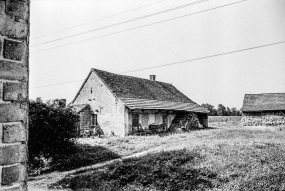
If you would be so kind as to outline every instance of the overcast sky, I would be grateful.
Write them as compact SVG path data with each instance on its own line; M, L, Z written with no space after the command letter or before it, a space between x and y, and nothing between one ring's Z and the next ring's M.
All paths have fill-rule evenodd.
M68 103L72 100L82 83L80 80L84 79L92 68L118 73L187 60L285 41L285 0L249 0L221 8L193 15L189 14L241 1L242 0L167 0L161 1L155 0L31 0L30 62L30 99L41 97L45 100L59 98L66 98ZM221 102L224 106L241 108L244 94L259 93L272 93L285 92L285 42L276 45L200 60L124 74L148 79L150 74L155 74L158 81L171 83L191 99L199 104L210 103L216 107ZM191 3L192 2L200 2L193 5L131 22L79 35L69 38L64 38L74 35L159 12ZM189 15L181 18L103 37L102 36L137 27L182 16ZM86 23L127 11L132 9L136 10L87 24ZM82 26L54 33L58 31L78 25ZM53 85L72 81L78 81L72 83ZM150 5L143 8L135 9L146 5ZM69 44L79 41L84 41L79 43ZM59 47L67 44L71 45Z

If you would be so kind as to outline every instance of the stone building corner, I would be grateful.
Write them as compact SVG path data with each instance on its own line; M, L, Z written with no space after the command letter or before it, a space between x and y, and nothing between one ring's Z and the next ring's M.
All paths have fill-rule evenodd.
M30 4L29 0L0 0L0 191L14 191L18 190L23 191L27 190L27 165L27 149L28 127L28 90L29 68L28 64L29 50L29 12Z

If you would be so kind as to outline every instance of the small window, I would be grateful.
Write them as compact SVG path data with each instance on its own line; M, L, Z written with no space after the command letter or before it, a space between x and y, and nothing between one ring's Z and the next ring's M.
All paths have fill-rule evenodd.
M92 87L91 89L91 95L92 93Z
M97 114L91 114L91 126L96 126L97 124Z

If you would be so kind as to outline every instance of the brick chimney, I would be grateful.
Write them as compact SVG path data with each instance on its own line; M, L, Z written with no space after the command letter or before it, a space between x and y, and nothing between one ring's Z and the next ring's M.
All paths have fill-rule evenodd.
M150 75L150 80L155 81L156 79L156 75Z
M67 107L66 106L66 99L59 99L59 105L63 108Z

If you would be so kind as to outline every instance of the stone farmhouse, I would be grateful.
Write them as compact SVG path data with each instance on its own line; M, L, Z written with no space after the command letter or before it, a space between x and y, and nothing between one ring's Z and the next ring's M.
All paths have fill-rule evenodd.
M170 126L172 121L178 113L195 113L199 119L199 123L206 127L208 126L208 110L198 105L182 93L172 85L167 83L161 82L155 80L155 75L150 75L150 79L151 80L111 73L95 69L91 69L91 70L75 97L69 106L74 107L80 115L80 130L91 128L97 125L102 129L105 135L110 135L127 136L139 128L146 129L151 125L156 125L165 124L166 128Z
M244 126L276 126L285 125L285 93L264 93L262 94L246 94L244 98L242 110L243 114L242 120L241 121Z

